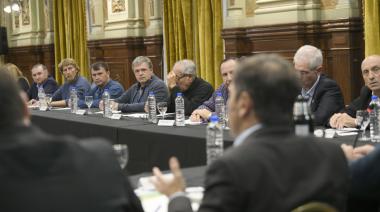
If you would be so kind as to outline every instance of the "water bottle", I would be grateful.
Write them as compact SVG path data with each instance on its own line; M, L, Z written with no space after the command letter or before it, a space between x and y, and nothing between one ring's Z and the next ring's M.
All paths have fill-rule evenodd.
M177 93L177 96L175 100L175 104L176 120L176 126L185 126L185 115L184 104L184 100L182 96L182 93L178 92L180 93Z
M77 93L75 88L73 87L70 92L70 97L69 104L71 112L72 113L76 113L78 109L78 98Z
M47 104L45 99L45 95L46 96L43 88L42 86L38 88L38 92L39 106L39 110L46 110L47 108Z
M225 106L224 99L221 92L217 92L216 94L215 103L215 110L216 114L218 117L219 123L222 128L226 127L225 126Z
M223 154L223 130L218 121L218 116L214 115L212 115L210 119L210 121L207 127L206 149L207 157L207 164L209 164Z
M148 121L153 123L157 123L157 116L156 105L156 101L155 96L153 91L150 91L148 97Z
M112 115L112 110L110 104L110 95L108 91L108 89L105 89L102 96L103 106L103 117L108 118L110 118Z
M380 132L379 117L380 103L378 97L374 95L372 95L371 99L372 99L369 105L369 111L370 123L370 137L372 142L379 142L380 140Z
M293 111L293 121L294 125L295 135L300 136L305 136L312 135L314 130L313 120L312 117L310 109L308 105L308 101L300 95L299 95L296 100L294 104Z

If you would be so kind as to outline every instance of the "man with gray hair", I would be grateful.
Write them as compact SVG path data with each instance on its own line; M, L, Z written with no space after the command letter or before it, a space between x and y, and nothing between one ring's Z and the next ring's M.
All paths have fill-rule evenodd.
M175 99L178 93L183 93L183 95L185 106L185 115L191 115L192 112L199 107L202 103L210 98L213 92L213 87L207 82L200 78L196 77L196 67L193 61L186 59L175 62L172 71L168 74L167 78L167 82L170 92L170 96L168 106L168 112L175 112Z
M335 113L344 108L344 100L340 89L337 83L333 80L328 78L322 74L322 69L323 59L321 50L311 45L304 45L298 49L294 57L294 65L297 72L299 72L302 86L301 93L302 96L308 99L308 103L310 107L311 111L314 115L314 121L315 125L327 125L330 117Z
M132 69L136 78L137 82L134 84L125 92L118 98L115 100L116 102L113 106L113 108L121 111L126 113L131 112L144 112L144 105L147 100L149 92L153 91L157 102L167 101L168 96L168 92L165 83L160 79L154 75L152 62L148 57L142 56L137 56L132 63Z

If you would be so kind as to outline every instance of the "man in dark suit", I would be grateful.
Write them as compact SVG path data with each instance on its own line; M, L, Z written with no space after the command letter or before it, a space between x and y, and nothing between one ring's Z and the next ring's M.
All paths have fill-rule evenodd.
M36 100L40 100L38 98L38 89L41 88L44 90L45 94L54 94L54 92L58 89L58 85L54 78L50 77L46 66L42 64L37 64L32 67L31 72L32 77L34 82L33 83L28 91L28 97L30 101L32 105Z
M380 55L372 55L365 58L362 63L361 68L362 75L365 83L365 86L361 89L360 96L353 101L343 112L334 114L330 119L329 123L331 127L335 128L352 127L357 127L356 118L356 110L365 110L367 109L371 99L371 95L375 95L380 97Z
M0 71L0 179L0 211L14 212L18 211L61 212L77 212L90 211L94 212L135 211L142 211L142 208L131 187L121 170L109 143L99 139L93 139L79 140L69 136L62 136L58 137L46 134L30 125L29 111L26 105L26 96L23 102L19 90L9 76Z
M294 57L294 64L295 68L300 74L302 85L301 93L303 97L307 98L311 111L314 115L314 124L323 126L328 124L328 120L334 113L338 112L344 108L344 100L340 89L337 83L333 80L326 77L322 72L323 59L321 50L313 46L305 45L298 49Z
M289 211L304 203L311 201L319 201L329 203L339 210L343 210L346 199L348 172L347 162L341 149L332 143L312 137L302 138L294 136L294 130L291 126L293 103L299 91L299 81L290 63L276 55L259 55L242 61L237 70L230 88L230 97L228 101L231 132L237 136L234 142L234 146L226 151L224 155L209 166L206 175L204 196L199 211L216 211L220 212L243 211ZM169 164L174 176L173 180L163 179L161 171L157 168L152 169L156 178L154 182L157 190L170 197L169 211L191 211L190 201L181 193L184 189L184 183L177 159L172 158Z
M380 145L373 146L371 145L366 145L354 148L352 146L344 145L343 143L342 148L346 155L347 159L351 161L350 163L351 183L349 195L351 200L351 204L350 208L352 212L354 208L356 208L361 211L379 211L380 207L380 170L378 167L380 163Z

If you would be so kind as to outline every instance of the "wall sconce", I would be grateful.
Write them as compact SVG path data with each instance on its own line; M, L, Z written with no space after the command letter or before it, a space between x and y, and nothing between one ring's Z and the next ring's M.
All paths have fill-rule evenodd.
M19 12L20 10L20 2L17 0L16 1L12 1L11 4L8 5L4 7L4 12L9 13L13 12L11 11L15 12Z

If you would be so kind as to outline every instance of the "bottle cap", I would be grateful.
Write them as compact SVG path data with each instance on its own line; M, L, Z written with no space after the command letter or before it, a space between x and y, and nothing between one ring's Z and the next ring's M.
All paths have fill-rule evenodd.
M216 96L218 96L222 97L222 93L220 92L216 92Z
M154 95L154 92L153 91L149 91L149 96L150 96Z
M210 118L210 122L218 122L219 120L218 116L216 115L212 115Z
M177 97L180 96L182 96L182 93L181 92L177 92Z
M371 99L373 100L377 100L378 98L378 96L374 95L372 95Z

